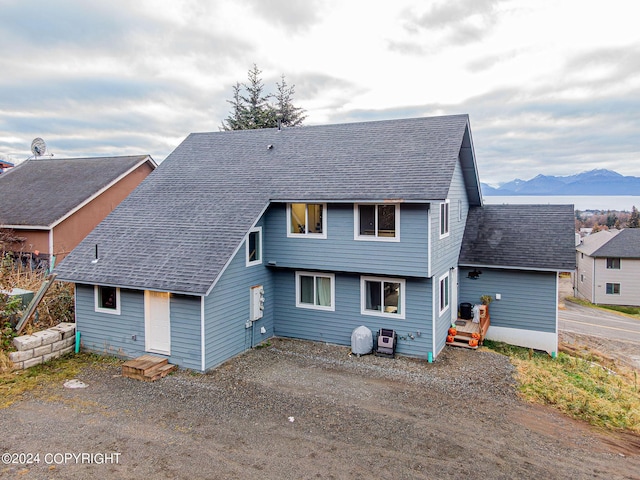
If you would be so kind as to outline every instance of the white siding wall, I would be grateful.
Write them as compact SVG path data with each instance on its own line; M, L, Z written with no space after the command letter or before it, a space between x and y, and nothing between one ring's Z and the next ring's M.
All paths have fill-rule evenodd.
M606 269L606 258L595 258L595 293L593 303L617 305L640 305L640 260L622 258L620 261L620 269ZM620 294L606 294L606 283L620 283Z

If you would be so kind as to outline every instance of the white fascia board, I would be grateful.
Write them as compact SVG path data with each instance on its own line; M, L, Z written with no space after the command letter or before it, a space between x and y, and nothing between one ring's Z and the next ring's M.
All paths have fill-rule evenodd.
M388 204L403 203L421 204L439 202L443 201L443 199L416 199L394 198L382 198L374 197L376 198L368 197L369 198L361 197L363 198L345 199L306 199L302 200L298 198L296 199L270 199L271 203L310 203L343 204L361 203L362 204L371 204L375 203L379 204L390 203Z
M19 230L39 230L46 231L51 229L52 227L51 226L33 225L6 225L2 224L4 225L0 225L0 228L6 229Z
M567 272L572 272L576 269L542 268L536 267L512 266L494 265L481 264L459 264L458 267L473 268L485 268L492 269L515 270L531 271L546 272L554 272L558 273Z

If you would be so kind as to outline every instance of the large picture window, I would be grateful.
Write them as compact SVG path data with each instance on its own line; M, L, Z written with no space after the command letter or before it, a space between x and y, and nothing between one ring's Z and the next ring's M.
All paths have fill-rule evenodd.
M291 237L304 236L326 238L326 204L298 203L287 204L288 230L287 235Z
M296 307L335 311L334 299L335 295L335 276L332 274L307 272L296 272Z
M401 319L405 319L405 280L401 279L396 279L373 277L361 277L361 313L365 315L375 315Z
M399 241L400 208L398 204L357 204L354 209L355 227L355 239L362 240L372 240L395 241Z
M96 285L94 288L94 293L95 311L98 312L120 315L120 289L116 287L106 286L100 286Z

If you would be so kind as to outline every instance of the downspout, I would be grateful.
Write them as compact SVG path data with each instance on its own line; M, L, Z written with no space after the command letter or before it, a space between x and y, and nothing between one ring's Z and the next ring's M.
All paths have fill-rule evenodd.
M592 268L592 298L591 302L595 304L597 304L596 299L596 257L593 257Z
M435 311L436 309L436 296L435 291L436 293L435 279L436 278L432 277L432 360L436 353L436 332L437 334L436 324L437 324Z
M53 228L52 227L49 231L49 236L48 234L49 240L49 272L53 271L54 259L55 259L54 252Z
M205 370L205 352L206 354L205 345L205 297L204 294L201 298L201 371L204 372Z

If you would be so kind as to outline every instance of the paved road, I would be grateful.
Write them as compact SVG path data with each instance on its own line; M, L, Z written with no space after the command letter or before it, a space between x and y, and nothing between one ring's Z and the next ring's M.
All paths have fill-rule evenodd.
M640 320L635 319L614 313L611 313L598 309L581 306L567 301L565 304L566 308L558 310L559 330L576 333L597 336L614 340L623 340L637 344L640 355Z

